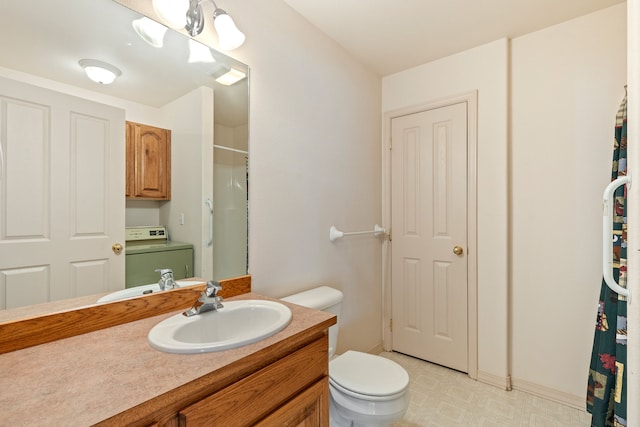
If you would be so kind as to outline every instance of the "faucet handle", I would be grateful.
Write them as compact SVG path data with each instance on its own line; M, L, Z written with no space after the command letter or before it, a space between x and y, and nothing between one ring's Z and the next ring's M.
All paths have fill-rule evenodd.
M224 308L223 303L222 305L223 297L217 296L217 292L221 290L222 288L221 284L216 281L208 281L203 292L194 304L192 308L182 313L183 315L188 317L201 314L202 313L214 310L218 310Z
M222 286L219 282L215 281L208 281L205 288L204 292L207 297L216 297L218 291L222 290Z
M155 272L159 273L162 277L163 276L166 274L174 275L172 269L155 269Z
M154 271L160 273L160 278L158 283L161 290L170 289L177 287L174 278L172 269L157 269Z

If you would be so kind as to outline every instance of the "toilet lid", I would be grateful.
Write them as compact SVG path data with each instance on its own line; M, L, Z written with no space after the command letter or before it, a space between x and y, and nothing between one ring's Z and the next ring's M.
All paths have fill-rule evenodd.
M408 386L409 377L406 371L395 362L383 357L355 351L349 351L330 361L329 373L330 379L339 386L355 393L372 396L387 396L400 393Z

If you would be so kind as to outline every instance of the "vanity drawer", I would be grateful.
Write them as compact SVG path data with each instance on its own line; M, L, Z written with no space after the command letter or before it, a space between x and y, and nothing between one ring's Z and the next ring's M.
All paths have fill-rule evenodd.
M328 373L328 339L326 335L286 357L241 380L226 388L187 407L179 412L180 426L203 426L222 425L226 427L253 425L309 389L316 390L316 401L323 412L319 417L328 421L328 394L322 391L323 387L310 387L322 379L326 380Z
M282 406L255 425L254 427L286 426L307 427L327 427L329 423L328 415L329 411L329 383L328 376L324 378L305 390L300 394Z

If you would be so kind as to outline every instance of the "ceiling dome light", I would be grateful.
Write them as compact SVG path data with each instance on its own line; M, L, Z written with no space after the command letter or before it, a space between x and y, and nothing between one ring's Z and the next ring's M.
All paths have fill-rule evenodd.
M186 24L186 13L189 8L189 0L153 0L152 2L153 8L157 15L172 28L177 29L182 29Z
M158 48L162 48L164 36L168 28L161 24L146 17L145 17L132 21L132 25L137 34L146 42L152 46Z
M224 10L217 8L214 12L213 16L214 20L214 26L218 36L220 48L226 51L232 50L237 48L243 44L245 40L245 35L238 29L233 20Z
M119 69L112 65L101 61L89 59L83 59L78 62L84 69L87 76L93 81L100 84L111 84L116 78L122 74Z

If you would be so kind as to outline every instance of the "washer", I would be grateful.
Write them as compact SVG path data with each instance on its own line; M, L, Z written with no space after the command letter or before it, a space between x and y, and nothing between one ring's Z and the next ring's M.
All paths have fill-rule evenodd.
M192 244L168 241L166 227L162 226L148 226L144 227L130 227L126 228L125 259L125 287L129 288L158 282L160 275L154 270L167 268L172 269L176 280L193 277L194 251Z

